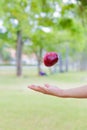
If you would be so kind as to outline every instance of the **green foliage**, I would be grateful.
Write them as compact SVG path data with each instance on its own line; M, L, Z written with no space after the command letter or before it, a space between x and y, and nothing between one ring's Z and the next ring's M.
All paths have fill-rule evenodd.
M60 26L64 29L71 29L73 25L73 19L69 18L64 17L66 18L61 18L59 21L59 26Z
M2 53L2 57L5 62L7 62L11 60L11 56L10 52L3 49Z
M85 0L76 0L78 1L83 5L81 6L87 7L87 1Z
M62 8L61 12L62 16L68 17L67 16L72 17L74 17L72 16L76 14L74 14L76 6L74 3L69 3L65 4L62 4ZM71 16L70 15L71 13Z
M77 2L75 3L70 2L64 3L60 0L36 0L29 0L31 1L23 0L12 0L14 1L6 0L1 0L0 3L0 14L1 18L3 21L3 26L7 27L6 28L6 32L4 34L0 33L1 40L0 40L3 44L7 43L13 46L14 47L16 47L17 37L17 31L20 30L21 30L22 34L22 39L23 43L26 39L30 39L32 43L32 45L26 46L24 49L26 53L29 53L33 51L37 53L39 53L41 48L47 51L60 51L60 47L62 53L65 54L65 50L66 44L67 43L70 48L71 52L75 52L73 51L74 49L78 52L81 52L85 46L86 40L86 31L87 25L83 26L83 22L85 23L82 16L84 16L86 22L86 15L85 15L87 10L86 6L87 2L83 0L77 0ZM43 31L43 27L51 28L50 29L51 31L47 33L48 32ZM54 15L56 13L60 15L54 16Z
M14 37L12 36L12 39L15 40L16 40L16 33L18 30L22 30L25 34L26 31L25 30L29 29L27 25L28 25L28 12L25 11L26 7L27 7L28 3L26 0L22 1L18 1L20 0L16 1L16 0L12 1L8 1L4 0L3 4L4 4L3 8L3 12L5 15L4 19L3 17L4 22L4 26L6 27L8 32L12 35L13 35L14 33ZM26 24L26 29L25 27ZM8 4L5 4L6 3Z

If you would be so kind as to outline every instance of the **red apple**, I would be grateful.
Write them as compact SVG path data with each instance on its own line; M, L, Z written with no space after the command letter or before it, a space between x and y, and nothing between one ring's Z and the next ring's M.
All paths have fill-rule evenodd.
M43 59L43 61L45 65L45 66L50 67L57 63L58 59L58 54L55 52L49 52L47 53L46 53Z

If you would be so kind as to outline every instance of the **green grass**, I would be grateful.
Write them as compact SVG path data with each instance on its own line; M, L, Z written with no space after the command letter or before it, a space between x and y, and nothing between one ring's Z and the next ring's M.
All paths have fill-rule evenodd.
M60 87L73 87L81 85L86 83L87 81L86 76L87 78L87 72L78 72L66 73L50 75L49 76L41 77L37 76L36 71L32 71L24 70L24 75L18 79L15 75L14 71L4 70L6 71L1 70L0 73L0 130L86 130L87 128L87 100L85 99L66 99L58 98L41 94L30 90L26 87L30 84L39 84L43 85L45 83L49 83L54 85L58 85Z

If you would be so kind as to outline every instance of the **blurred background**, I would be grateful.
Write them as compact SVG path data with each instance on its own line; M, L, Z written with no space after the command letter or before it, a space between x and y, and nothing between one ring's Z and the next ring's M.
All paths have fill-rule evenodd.
M76 100L72 99L66 100L56 99L33 92L27 89L28 84L38 84L43 85L44 83L48 83L59 86L64 88L68 87L76 87L87 83L87 0L11 0L0 0L0 98L0 121L0 129L3 130L65 130L69 129L72 130L87 130L87 123L86 125L87 118L87 100ZM48 68L43 63L43 57L45 53L50 51L54 51L58 53L59 59L58 63L52 67Z

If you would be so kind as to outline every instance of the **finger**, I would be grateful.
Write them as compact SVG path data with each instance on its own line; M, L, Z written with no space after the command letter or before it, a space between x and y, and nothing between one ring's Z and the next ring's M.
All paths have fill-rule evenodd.
M45 89L44 91L43 87L34 85L31 85L27 87L33 90L38 92L45 93Z
M37 91L38 91L38 86L34 85L31 85L27 87L31 89Z
M51 86L49 84L45 84L45 87L48 88Z
M32 89L36 87L35 85L32 85L28 86L28 88Z
M49 94L50 95L49 91L48 86L44 85L44 87L42 87L40 86L41 91L42 90L44 94Z

